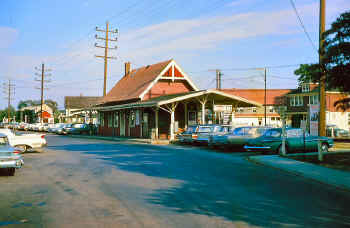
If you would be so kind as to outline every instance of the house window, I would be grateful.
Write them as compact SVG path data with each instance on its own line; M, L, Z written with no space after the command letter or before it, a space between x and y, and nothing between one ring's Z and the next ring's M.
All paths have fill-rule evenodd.
M256 107L253 107L252 110L255 114L257 111Z
M309 104L318 104L319 103L319 99L318 95L311 95L313 96L309 96Z
M275 117L271 117L271 120L274 121L275 121Z
M301 96L294 96L290 98L290 105L293 106L303 106L303 97Z
M108 126L109 128L113 127L113 115L114 114L110 113L108 115Z
M310 85L308 84L303 84L302 87L302 92L309 92L310 90Z
M115 112L114 115L114 127L119 127L119 112Z
M131 127L135 127L135 120L136 120L135 116L135 112L133 110L130 112L129 119L129 126Z
M270 113L273 113L274 112L274 108L272 107L270 107L269 110Z
M99 116L99 118L100 126L104 126L104 113L101 112Z

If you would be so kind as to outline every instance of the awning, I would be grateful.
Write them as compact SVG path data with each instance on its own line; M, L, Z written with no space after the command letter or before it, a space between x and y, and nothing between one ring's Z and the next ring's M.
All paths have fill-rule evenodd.
M93 107L92 110L106 111L110 111L126 109L142 108L153 107L160 107L160 106L172 103L179 102L186 100L190 101L191 100L195 100L202 97L206 97L208 101L214 100L216 104L225 104L230 105L234 104L238 107L252 107L263 106L260 103L253 101L248 100L244 98L226 93L221 91L215 90L204 90L200 91L195 91L186 93L166 95L157 97L146 101L142 101L125 104L110 106Z

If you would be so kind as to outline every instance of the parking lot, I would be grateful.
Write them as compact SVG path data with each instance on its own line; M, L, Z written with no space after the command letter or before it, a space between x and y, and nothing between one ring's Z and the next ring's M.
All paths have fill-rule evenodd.
M64 136L48 135L47 140L49 145L44 153L24 153L25 166L12 177L0 175L2 202L0 206L0 226L17 227L283 227L287 226L314 227L344 227L350 224L350 213L348 209L350 198L348 193L302 178L252 163L246 160L247 153L216 153L207 149L188 146L160 146L132 143L119 143L97 140L72 138Z

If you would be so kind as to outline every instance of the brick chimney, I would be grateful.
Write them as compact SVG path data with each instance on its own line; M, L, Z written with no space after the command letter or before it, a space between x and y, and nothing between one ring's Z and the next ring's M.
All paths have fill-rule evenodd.
M131 71L131 63L129 62L125 62L125 76L128 75Z

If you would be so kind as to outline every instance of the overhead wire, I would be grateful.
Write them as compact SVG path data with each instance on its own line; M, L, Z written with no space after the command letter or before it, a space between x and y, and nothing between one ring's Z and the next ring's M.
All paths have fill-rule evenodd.
M312 40L303 22L299 13L298 13L297 9L293 0L290 0L290 2L295 13L298 19L299 23L303 30L307 38L315 51L318 53L318 50L316 46Z

